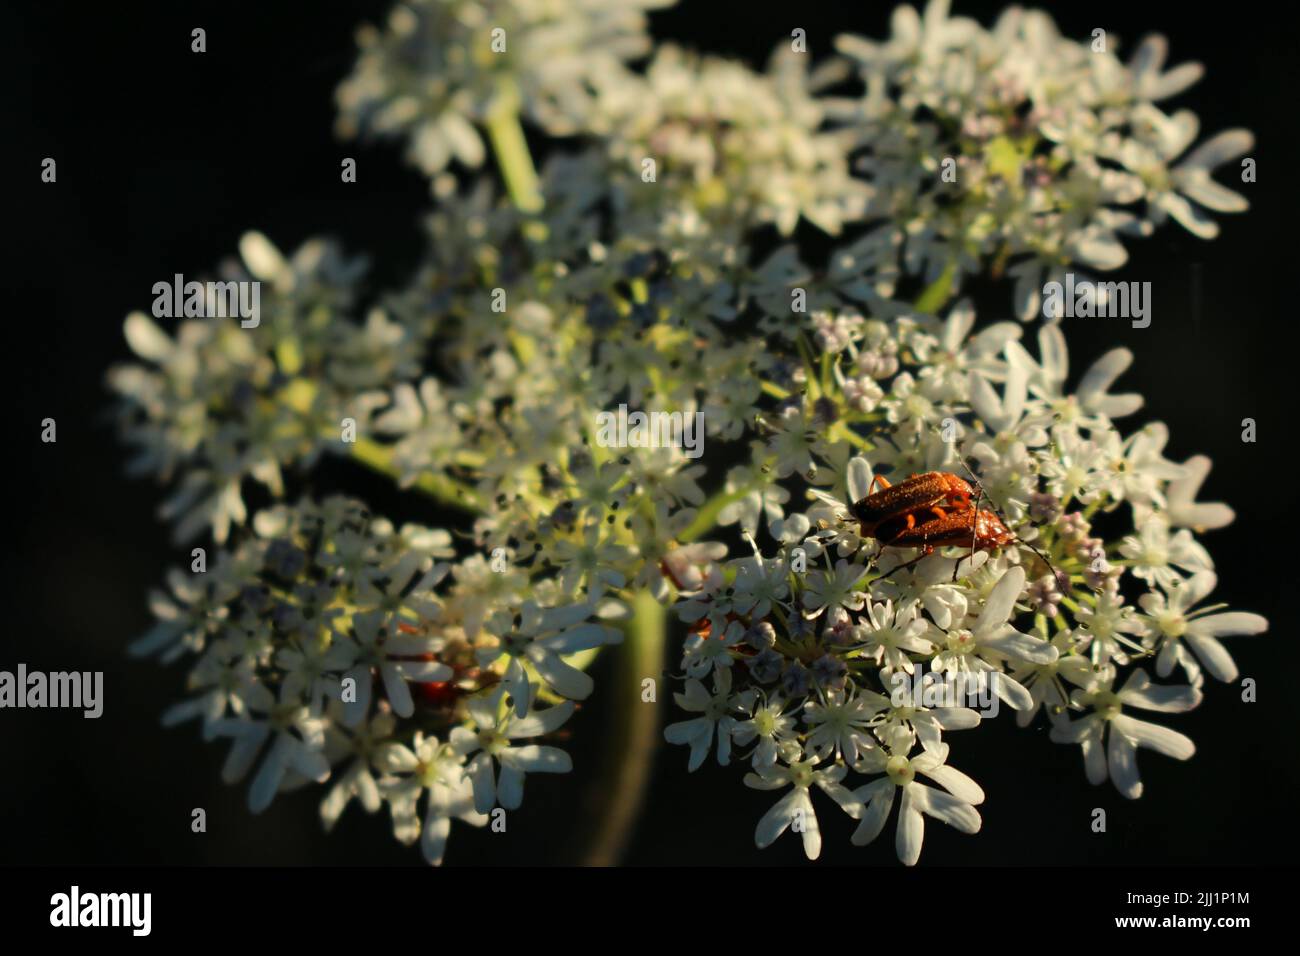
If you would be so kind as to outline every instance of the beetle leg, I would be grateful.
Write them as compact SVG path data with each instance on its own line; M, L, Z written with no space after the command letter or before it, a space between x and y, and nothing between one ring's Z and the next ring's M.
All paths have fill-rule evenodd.
M927 545L921 548L921 554L914 558L890 570L882 579L891 576L897 572L908 569L914 566L924 559L932 554L934 550L932 546Z

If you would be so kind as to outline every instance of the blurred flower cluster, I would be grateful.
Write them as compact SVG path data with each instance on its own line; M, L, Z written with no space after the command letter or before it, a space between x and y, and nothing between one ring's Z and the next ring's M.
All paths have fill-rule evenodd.
M407 0L393 8L384 31L368 25L358 30L360 56L352 74L337 88L339 134L406 137L410 157L427 175L437 174L454 160L471 169L482 164L488 152L480 132L492 111L513 101L530 120L549 133L563 135L585 128L600 91L626 77L625 62L647 54L652 44L645 30L645 10L670 5L674 0Z
M354 798L370 813L389 803L398 840L419 841L428 861L441 862L451 818L482 826L493 808L515 809L521 804L526 773L569 771L567 753L532 741L557 730L592 689L590 678L561 658L619 641L620 631L600 623L593 603L559 603L547 581L532 587L525 572L496 577L475 556L454 562L451 534L410 524L397 528L355 500L337 497L263 509L253 521L253 532L213 568L189 575L176 570L151 602L160 623L130 647L136 655L194 656L186 700L166 711L164 724L200 718L206 739L229 738L232 746L222 774L227 783L242 780L256 765L247 800L253 813L264 809L277 794L315 781L332 783L320 809L329 828Z
M1185 109L1169 113L1157 105L1191 87L1204 72L1197 62L1166 69L1167 42L1159 35L1145 37L1126 64L1115 55L1114 41L1100 28L1084 41L1062 36L1047 13L1012 7L988 30L969 18L949 17L949 0L931 0L922 16L906 5L894 11L891 38L881 43L843 35L835 45L853 64L866 91L858 98L841 98L828 110L832 119L860 132L864 151L857 164L874 190L867 215L887 219L905 238L903 260L908 271L934 281L947 272L952 282L987 269L1014 277L1016 312L1026 321L1039 313L1041 286L1073 265L1110 271L1128 258L1120 237L1145 236L1170 217L1200 238L1214 238L1219 228L1206 212L1240 212L1248 207L1244 198L1211 179L1212 172L1253 149L1253 136L1242 128L1221 132L1188 152L1200 132L1197 115Z
M956 674L1083 751L1089 778L1138 796L1135 747L1189 757L1188 739L1131 711L1182 711L1198 704L1205 675L1231 681L1237 672L1218 638L1263 631L1263 619L1203 603L1214 587L1213 562L1197 536L1233 519L1227 506L1195 501L1208 460L1167 461L1163 425L1118 431L1142 399L1109 391L1131 357L1117 348L1071 383L1061 325L1042 323L1033 355L1016 321L983 324L957 294L967 274L1014 278L1017 299L1072 262L1105 269L1123 260L1115 235L1147 231L1167 215L1210 234L1184 197L1221 212L1242 206L1207 173L1249 141L1227 133L1168 169L1195 137L1195 118L1153 106L1197 78L1194 66L1163 73L1164 41L1149 38L1129 64L1058 35L1044 14L1011 10L990 30L947 16L946 4L899 9L887 44L845 38L823 64L788 39L760 73L745 63L650 43L645 16L659 0L407 0L381 29L362 29L358 65L338 90L342 134L400 135L432 188L425 254L408 283L370 300L361 294L364 263L317 239L287 257L254 232L218 276L263 284L260 324L197 315L168 330L140 312L126 318L126 340L141 361L110 370L121 437L137 451L130 466L171 486L161 510L183 542L209 531L218 554L171 575L151 603L159 622L132 650L190 662L189 695L165 720L201 719L204 736L230 740L226 779L250 777L249 804L256 813L283 790L322 782L327 827L355 800L369 813L387 807L397 838L442 861L452 818L478 826L521 804L525 774L571 769L557 732L595 688L587 668L608 644L660 661L664 636L632 612L646 601L673 609L684 626L682 719L665 730L698 768L709 754L750 762L749 786L788 790L757 827L760 847L793 827L811 857L820 847L812 787L859 822L855 843L877 837L897 801L899 858L916 862L926 814L968 832L979 828L980 787L949 764L945 732L975 727L982 712L950 699ZM869 533L853 509L877 484L931 471L967 477L1007 533L991 547L899 548ZM284 499L310 481L323 454L347 457L442 505L455 532L395 523L347 497ZM702 457L672 443L611 445L598 434L599 415L621 407L703 421ZM818 266L795 239L802 222L841 242ZM654 666L614 691L620 707L644 707L642 680L661 678ZM537 170L525 133L554 147Z

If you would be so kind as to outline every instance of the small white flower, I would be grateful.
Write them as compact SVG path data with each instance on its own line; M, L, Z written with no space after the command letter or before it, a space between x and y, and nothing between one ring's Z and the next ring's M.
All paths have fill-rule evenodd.
M231 737L233 742L222 772L223 781L232 783L242 779L257 760L268 740L270 744L249 789L248 804L251 813L261 813L291 776L323 783L330 775L329 763L323 753L325 720L309 716L307 708L292 702L278 704L263 716L248 714L239 718L225 718L212 723L211 737Z
M900 670L910 674L915 669L909 654L928 654L933 652L934 646L925 636L928 629L925 621L917 616L915 607L905 612L901 606L896 610L891 601L867 603L867 623L853 628L854 639L862 642L860 649L864 656L880 664L883 673Z
M866 600L866 594L859 583L866 573L866 568L842 559L837 562L833 571L810 570L806 577L802 601L808 617L814 616L822 611L840 609L855 611L862 609Z
M903 732L919 741L926 750L938 749L943 731L975 728L981 721L981 714L972 708L958 705L957 698L959 693L967 697L973 691L982 693L981 687L960 675L948 682L931 672L924 675L919 687L915 687L912 680L899 673L892 674L888 683L889 699L881 698L884 702L884 721L877 726L877 733L884 739L892 739L891 735ZM1002 679L1004 675L994 672L986 677L990 684ZM935 698L941 703L928 703Z
M1260 634L1267 630L1268 622L1261 615L1245 612L1220 612L1223 604L1192 611L1192 606L1204 599L1217 585L1217 577L1212 571L1201 571L1188 580L1172 582L1164 587L1164 593L1154 591L1142 596L1138 601L1144 611L1146 631L1157 643L1159 652L1156 662L1156 674L1163 678L1169 676L1176 664L1182 667L1192 681L1199 675L1198 660L1216 679L1227 682L1237 680L1237 666L1218 639L1227 636Z
M692 633L686 640L682 659L683 667L687 675L693 678L704 678L711 670L730 668L734 662L731 650L741 644L746 628L738 621L732 620L720 634L708 633Z
M410 717L414 712L414 704L407 683L408 679L423 682L444 681L453 676L452 668L440 663L415 659L428 654L433 646L428 638L418 634L390 633L384 623L387 616L384 611L371 611L354 615L351 629L354 640L349 656L351 660L344 676L355 683L355 699L344 702L345 724L356 727L369 711L372 689L372 674L377 671L383 683L387 700L399 716Z
M621 641L621 633L616 629L588 621L596 609L589 603L542 609L535 601L524 601L517 616L502 612L494 615L488 622L488 630L499 638L496 645L479 649L475 654L480 666L488 666L504 655L510 658L501 684L512 698L516 715L522 717L527 713L529 678L526 662L555 693L573 700L585 700L592 692L594 683L591 677L563 660L564 656Z
M1120 553L1132 562L1132 574L1150 585L1171 586L1181 578L1176 568L1189 572L1212 570L1213 564L1208 552L1193 537L1191 532L1184 527L1170 536L1170 528L1163 516L1153 515L1140 524L1138 533L1124 538L1120 545Z
M410 747L395 743L382 747L375 761L385 771L403 776L383 782L383 790L391 805L395 837L401 842L409 844L419 838L424 857L431 865L442 865L452 818L477 827L485 826L490 817L475 810L473 785L465 772L464 756L449 744L444 744L435 736L416 731ZM428 792L423 822L418 815L420 798Z
M1130 652L1140 655L1145 651L1140 643L1125 635L1140 635L1143 631L1143 626L1131 607L1126 606L1121 595L1104 592L1097 595L1091 604L1082 604L1075 614L1080 626L1078 634L1081 640L1081 647L1086 648L1095 665L1105 665L1112 661L1121 664L1128 664Z
M748 773L744 779L745 785L754 789L775 790L788 786L793 788L760 819L755 832L755 843L760 850L770 845L783 833L790 828L801 835L805 855L811 860L819 858L821 847L821 833L810 794L811 788L815 786L829 796L850 816L855 818L861 814L861 805L852 793L841 783L848 769L840 763L823 769L817 769L818 758L812 757L806 760L794 760L788 765L776 764L760 768L757 773Z
M1225 504L1217 502L1203 503L1196 501L1196 497L1211 467L1210 458L1197 454L1182 464L1183 476L1170 481L1165 492L1168 519L1171 526L1190 528L1197 533L1224 527L1232 522L1235 517L1233 510ZM1140 513L1136 516L1139 525L1143 522L1146 514Z
M769 698L758 698L749 717L734 724L732 735L735 742L741 746L746 746L757 740L757 745L753 751L752 762L755 769L772 766L781 754L788 753L791 746L798 750L797 713L795 709L786 710L788 703L779 696Z
M732 712L737 711L737 703L731 695L732 678L730 669L720 669L713 672L714 693L710 694L699 680L693 678L686 680L684 693L674 693L675 700L683 710L699 713L698 717L672 724L665 728L664 736L669 743L690 745L688 771L696 771L706 758L716 735L719 765L729 764L731 739L738 722Z
M367 813L375 813L383 803L381 789L372 771L379 756L387 746L397 724L391 714L381 713L349 734L333 725L325 728L325 754L331 765L350 759L348 766L335 780L322 802L320 810L322 821L327 831L332 829L350 801L355 797Z
M1053 742L1081 744L1088 780L1095 785L1105 782L1108 776L1122 795L1132 799L1140 798L1143 788L1137 770L1136 749L1143 747L1180 760L1190 759L1196 748L1189 738L1174 730L1131 717L1122 712L1125 706L1167 713L1181 713L1192 709L1200 703L1202 692L1194 686L1157 686L1152 684L1144 671L1136 670L1119 692L1111 691L1112 674L1098 681L1089 690L1075 690L1070 701L1075 708L1091 708L1093 712L1079 719L1054 723L1050 735Z
M752 616L755 620L769 616L773 605L784 603L789 594L789 568L785 561L778 559L764 559L757 554L734 563L736 576L733 587L734 595L732 606L735 613Z
M924 815L929 815L965 833L972 834L979 831L982 821L975 807L984 801L984 792L970 777L946 764L948 749L944 744L933 750L927 750L911 759L903 752L891 752L884 748L869 752L860 769L864 772L887 775L852 792L866 806L850 842L859 846L869 844L882 832L894 803L896 793L901 790L902 796L896 834L896 852L899 860L910 867L919 860L924 837ZM916 780L918 774L929 778L944 789L939 791Z
M880 695L872 693L847 693L842 690L828 690L822 702L811 701L804 706L803 721L810 729L807 739L807 752L819 761L827 759L843 760L850 766L855 766L865 752L876 747L869 730L873 719L887 702Z
M507 688L500 688L472 699L467 705L467 713L475 728L455 727L450 734L449 743L460 756L467 759L466 774L473 786L474 808L480 813L488 813L496 804L507 810L517 809L522 803L525 773L566 773L572 771L572 761L567 753L555 747L533 744L515 745L512 741L543 736L558 729L573 712L575 705L570 701L520 717L506 705ZM524 699L530 708L537 689L535 684Z
M327 700L340 699L339 673L351 666L356 656L355 646L348 641L327 639L328 643L323 643L312 635L298 641L296 646L283 647L276 654L275 662L284 672L284 692L288 697L306 699L311 716L320 716Z
M1032 697L1026 689L996 666L1005 660L1018 664L1049 663L1057 658L1058 649L1042 639L1019 631L1009 623L1016 601L1024 588L1025 576L1024 569L1017 565L1007 568L987 598L973 629L957 628L948 632L945 646L934 659L932 666L936 672L985 673L999 697L1016 711L1032 707Z
M1031 705L1016 712L1016 722L1018 727L1028 727L1041 706L1051 720L1056 721L1069 704L1069 692L1061 680L1067 680L1077 686L1087 686L1096 674L1090 659L1083 655L1070 653L1079 641L1073 630L1059 631L1050 643L1058 650L1058 659L1048 662L1022 665L1012 671L1011 677L1027 689L1031 698Z

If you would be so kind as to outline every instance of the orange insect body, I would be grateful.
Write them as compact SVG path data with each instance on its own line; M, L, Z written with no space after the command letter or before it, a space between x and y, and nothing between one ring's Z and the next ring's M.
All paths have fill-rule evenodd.
M993 551L1020 540L1009 530L995 511L981 509L971 501L975 491L970 483L946 471L913 475L894 486L881 477L873 478L869 491L879 482L883 489L850 504L850 512L859 524L862 536L875 538L882 547L921 549L923 557L942 547L954 546L976 551ZM1031 544L1025 544L1056 574L1050 561ZM953 578L955 582L959 565L954 565ZM922 559L918 558L903 567Z
M879 483L883 489L870 494L850 506L850 511L859 524L863 537L885 538L878 530L897 519L905 522L905 527L910 529L931 518L938 519L947 515L945 509L954 509L959 512L970 511L973 490L967 482L954 474L943 472L929 472L922 474L914 474L904 481L891 485L882 476L873 478L872 487Z
M957 546L979 550L994 550L1012 542L1016 539L994 512L969 508L943 514L923 523L909 525L906 520L910 515L902 517L878 529L877 537L883 547L920 548L928 554L936 548L948 546Z

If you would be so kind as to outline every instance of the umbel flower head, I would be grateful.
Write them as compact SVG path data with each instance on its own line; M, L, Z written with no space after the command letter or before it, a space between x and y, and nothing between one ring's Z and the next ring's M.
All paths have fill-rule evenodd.
M1146 39L1130 59L1059 35L1045 14L1013 9L987 30L933 2L923 14L900 7L888 42L842 38L826 63L781 49L764 69L649 41L644 14L656 1L413 0L395 7L386 30L363 29L359 64L339 89L341 131L399 136L434 186L426 250L410 281L359 311L362 263L315 239L287 256L253 232L218 276L263 286L260 324L197 311L174 320L128 315L124 334L139 361L108 372L132 468L170 486L161 510L183 542L211 533L214 558L171 573L150 602L159 622L130 648L138 655L190 662L186 697L163 716L229 742L224 778L246 784L254 813L293 787L322 784L321 820L329 829L355 800L368 814L388 808L396 838L441 863L454 821L482 827L572 766L561 739L581 702L601 692L588 669L613 644L638 663L610 699L643 707L641 681L663 661L663 608L684 634L666 742L687 747L687 768L744 763L743 784L774 796L754 831L760 848L792 832L811 858L822 848L819 814L847 814L858 846L893 828L898 858L918 862L927 820L976 833L984 794L957 738L1007 709L1020 727L1046 721L1053 741L1081 747L1087 778L1139 797L1138 749L1187 760L1194 744L1165 722L1201 703L1206 680L1234 681L1233 641L1266 630L1262 617L1208 602L1217 581L1205 534L1234 519L1227 505L1196 500L1210 460L1170 461L1164 424L1129 425L1143 397L1113 390L1133 356L1117 347L1072 377L1063 323L981 322L959 291L970 274L1001 280L1026 316L1044 279L1074 264L1109 269L1123 260L1119 236L1144 234L1171 217L1208 238L1213 229L1195 207L1231 212L1245 205L1208 173L1250 146L1244 131L1219 135L1194 149L1196 119L1156 106L1200 76L1195 65L1164 71L1164 40ZM315 466L327 451L368 467L447 509L450 530L392 521L351 497L311 495ZM934 472L954 491L869 522L858 505L874 491ZM601 420L627 410L674 426L653 440L611 439ZM522 124L564 142L536 173ZM804 222L839 244L811 265L797 243ZM628 741L619 759L643 760L654 740Z
M339 132L347 137L359 133L409 136L409 156L429 176L438 173L454 160L469 168L479 167L488 153L481 132L492 111L515 97L528 118L554 135L568 134L585 125L596 91L623 78L623 62L643 56L651 46L645 31L645 10L670 5L674 0L405 0L392 9L385 30L366 25L357 33L361 53L353 72L338 88Z
M1020 344L1020 328L1003 322L972 336L973 314L960 302L944 322L895 320L889 327L853 316L836 324L846 331L808 358L808 388L753 450L757 466L734 477L803 484L810 507L799 513L775 504L731 517L755 536L763 516L775 550L727 559L709 555L675 607L692 632L680 664L689 677L677 703L691 714L665 730L668 742L690 745L689 770L700 768L712 750L723 765L746 760L754 768L744 783L763 789L792 788L757 825L756 844L764 848L789 828L800 834L810 859L821 852L815 789L856 821L854 844L868 843L882 832L897 801L897 853L905 864L918 862L927 815L969 834L979 830L983 791L950 763L949 733L972 729L1007 706L1021 727L1045 718L1055 742L1081 744L1090 782L1112 781L1127 798L1142 795L1135 754L1138 747L1186 760L1196 748L1186 735L1130 714L1133 709L1175 714L1199 705L1206 671L1219 680L1234 680L1237 668L1219 638L1262 633L1268 623L1253 613L1190 610L1214 587L1213 560L1198 540L1200 515L1232 520L1221 505L1170 506L1171 490L1203 470L1203 459L1183 466L1162 457L1168 432L1155 422L1125 437L1113 423L1141 407L1139 396L1110 394L1110 386L1132 357L1116 349L1083 374L1081 391L1064 393L1067 350L1058 325L1041 328L1038 360ZM986 549L971 527L967 544L931 552L866 534L850 506L868 496L878 467L897 477L919 472L961 472L978 469L981 489L1014 533L1011 543ZM855 379L866 366L875 396L863 412ZM866 346L899 358L881 373ZM793 453L785 438L794 428L804 437Z
M826 108L833 120L859 132L864 151L857 164L873 190L864 218L886 218L903 237L904 268L932 282L990 269L1015 277L1016 313L1025 320L1039 314L1041 285L1075 265L1102 271L1121 267L1128 257L1121 239L1146 235L1170 217L1200 238L1214 238L1219 228L1208 213L1245 211L1246 199L1211 178L1216 169L1239 159L1253 148L1253 136L1241 128L1221 132L1192 149L1200 131L1197 116L1187 110L1166 111L1162 104L1194 84L1204 72L1197 62L1165 69L1169 46L1162 35L1145 36L1126 63L1115 54L1115 40L1099 29L1082 41L1062 36L1047 12L1012 7L987 29L969 18L949 16L950 0L930 0L922 15L908 5L895 9L890 39L880 42L849 35L837 37L836 48L851 61L865 89L859 98L838 98Z
M326 825L332 825L353 797L370 813L390 803L398 838L409 843L422 836L410 809L428 790L423 848L432 863L440 860L446 820L456 816L475 824L496 805L517 809L527 772L565 772L572 766L563 750L536 741L553 734L591 691L590 681L556 657L618 641L620 632L595 621L596 609L590 602L541 608L532 600L515 609L516 627L466 632L465 610L473 605L473 586L446 586L461 577L448 533L411 525L396 528L355 501L338 497L259 511L252 530L212 571L173 575L172 594L156 596L160 625L130 647L134 654L193 657L188 699L166 712L167 724L200 718L205 738L230 738L232 747L222 775L230 783L252 775L248 807L258 813L281 791L340 775L321 806ZM512 604L503 600L499 614L509 617ZM561 684L569 700L552 692Z

